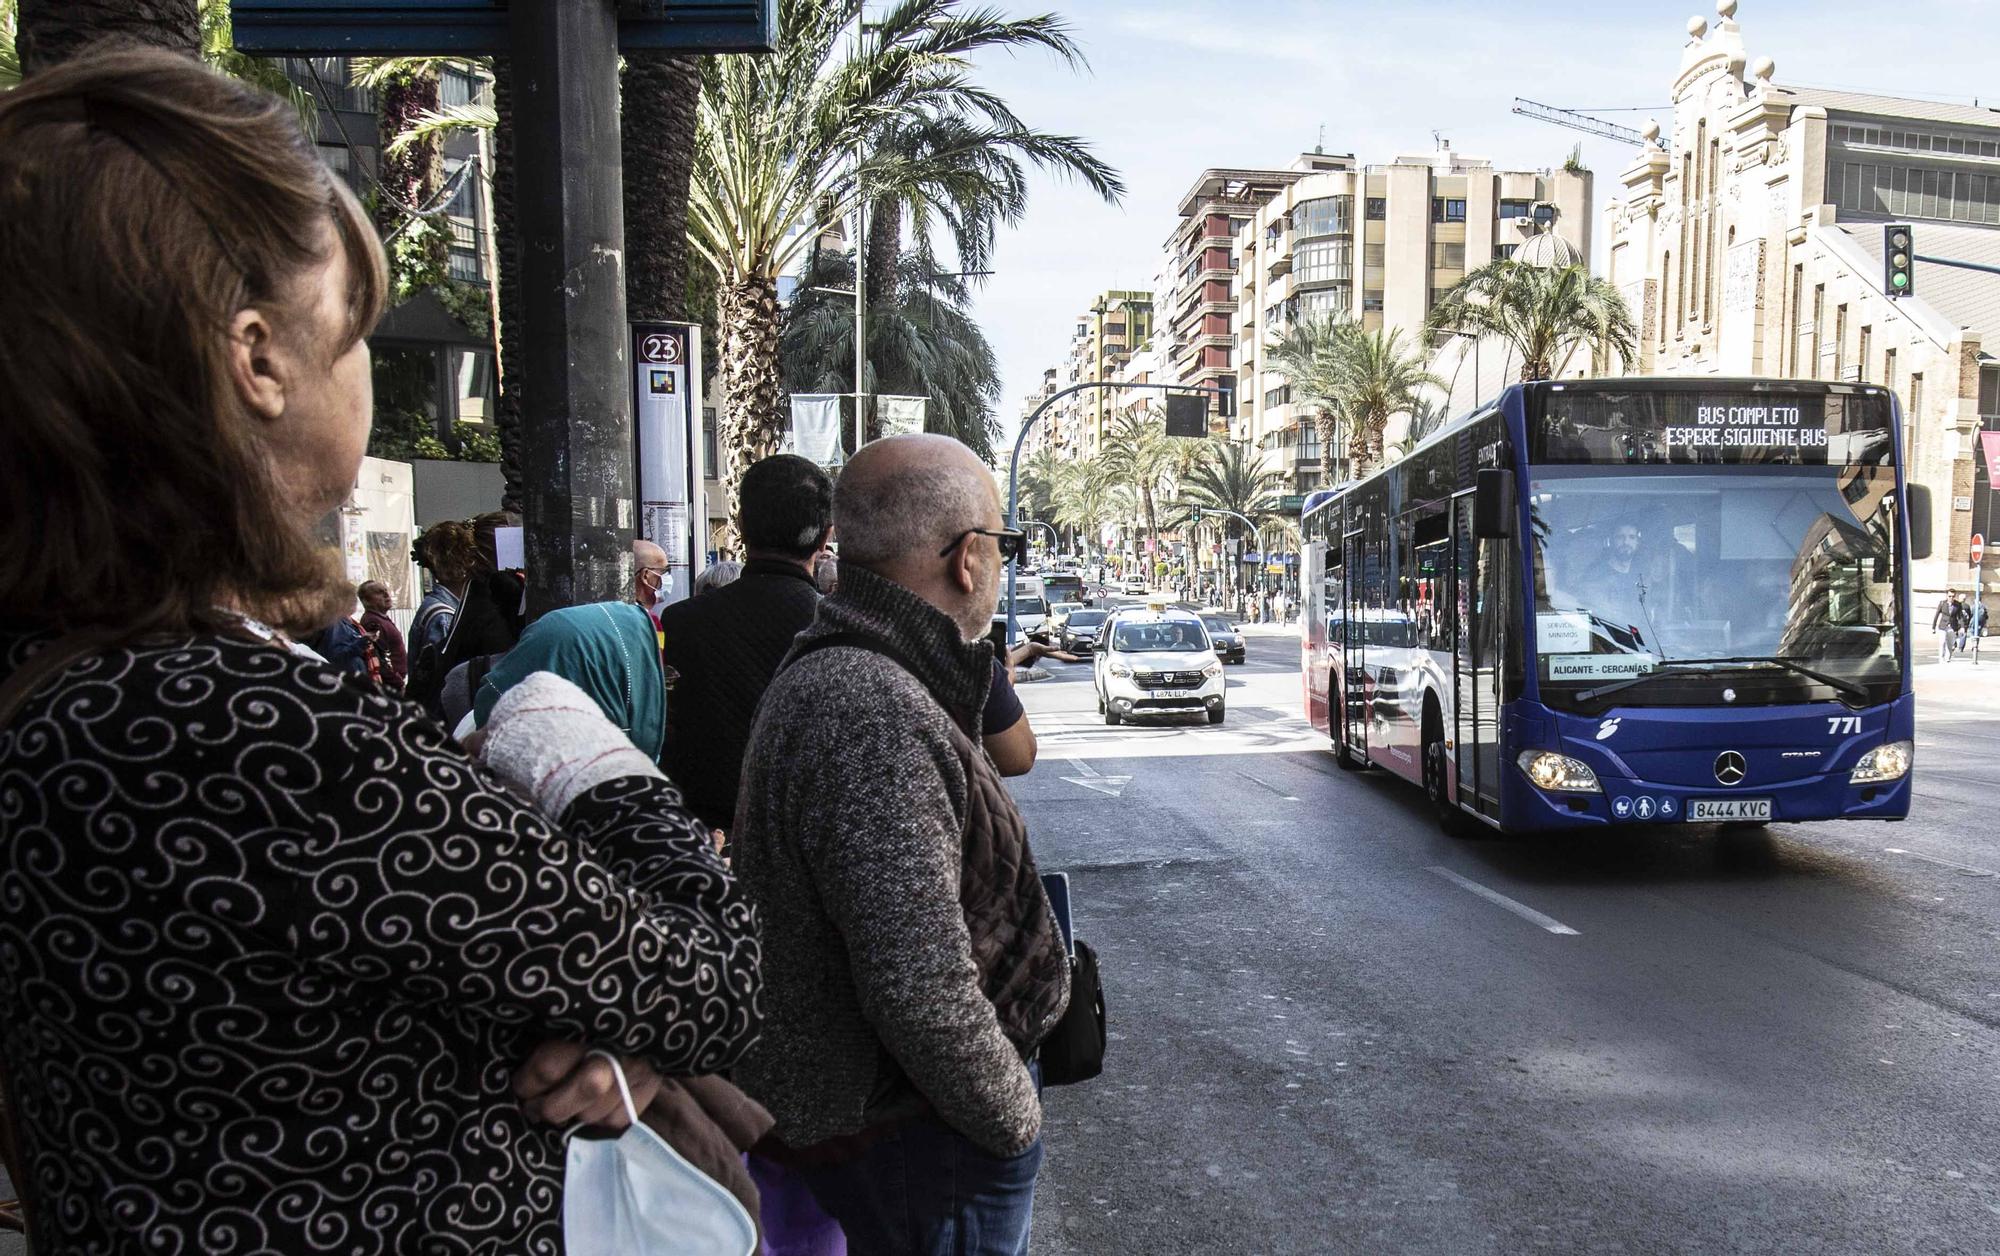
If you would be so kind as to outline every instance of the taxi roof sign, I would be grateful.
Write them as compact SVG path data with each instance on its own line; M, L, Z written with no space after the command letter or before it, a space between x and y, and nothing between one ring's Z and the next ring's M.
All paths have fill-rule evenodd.
M506 0L231 0L232 37L238 50L260 54L337 55L504 55L510 51L510 13ZM620 51L653 50L715 53L775 51L777 40L777 0L617 0Z

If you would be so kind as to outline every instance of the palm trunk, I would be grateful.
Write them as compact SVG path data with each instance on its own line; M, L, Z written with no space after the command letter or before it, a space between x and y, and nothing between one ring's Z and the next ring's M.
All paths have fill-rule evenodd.
M630 319L646 321L683 321L687 313L687 208L700 87L700 64L695 56L635 51L627 53L623 82L621 135L627 278L627 302Z
M17 48L24 76L69 60L94 45L112 39L170 50L198 58L201 50L198 0L21 0L18 11Z
M775 281L764 278L748 278L723 283L718 290L720 344L719 383L720 396L719 439L731 542L738 508L740 479L744 469L777 451L784 428L780 358L780 314Z
M1316 411L1314 418L1320 445L1323 477L1328 487L1336 483L1334 468L1339 426L1336 418L1331 411L1322 408Z
M1148 533L1153 546L1152 562L1156 565L1161 556L1161 551L1155 506L1152 489L1149 485L1141 484L1142 502Z
M867 299L871 310L879 303L894 301L897 296L897 266L901 256L902 206L898 200L885 198L873 201L869 206L870 221L867 234L866 279Z
M501 445L504 509L520 512L524 502L523 479L520 452L522 433L521 399L524 382L522 367L519 234L516 228L514 173L515 165L512 109L511 68L507 57L495 57L493 63L496 124L492 137L493 168L492 183L497 324L496 335L500 360L500 390L495 413L495 426Z

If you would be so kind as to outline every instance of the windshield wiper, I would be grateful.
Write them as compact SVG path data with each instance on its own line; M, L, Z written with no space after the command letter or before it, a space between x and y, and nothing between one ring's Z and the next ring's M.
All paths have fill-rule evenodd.
M1732 665L1769 664L1778 666L1818 682L1863 702L1869 699L1869 691L1858 683L1819 672L1784 656L1733 656L1729 657L1665 660L1654 671L1580 692L1576 696L1578 701L1590 701L1666 675L1701 675L1700 666L1713 664Z

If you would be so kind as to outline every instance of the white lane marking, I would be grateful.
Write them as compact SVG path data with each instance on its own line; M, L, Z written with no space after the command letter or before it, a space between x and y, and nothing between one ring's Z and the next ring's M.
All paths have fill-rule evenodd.
M1068 761L1079 775L1062 777L1063 780L1114 797L1121 797L1123 788L1133 778L1128 775L1103 775L1094 770L1084 760L1072 758Z
M1580 936L1578 931L1546 915L1440 865L1430 865L1428 869L1462 888L1531 922L1554 935Z
M1885 853L1900 854L1954 869L1964 874L1975 877L1992 877L2000 874L1995 871L1958 863L1900 848L1884 848Z
M1271 784L1258 777L1246 772L1236 773L1245 779L1261 786L1286 801L1301 801L1298 797L1289 794L1278 787Z

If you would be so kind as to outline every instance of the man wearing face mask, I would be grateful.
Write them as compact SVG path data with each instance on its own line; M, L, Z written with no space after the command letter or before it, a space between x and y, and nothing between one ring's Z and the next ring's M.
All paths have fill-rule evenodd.
M735 1079L777 1117L776 1134L757 1150L794 1170L845 1232L851 1250L891 1256L1010 1256L1024 1250L1041 1154L1039 1085L1030 1060L1068 1002L1068 963L1020 818L980 738L993 672L987 633L1008 555L1020 556L1023 534L1005 527L992 475L965 446L947 437L915 434L870 443L848 464L834 491L834 524L841 547L840 579L763 697L746 758L735 832L735 870L764 919L765 1034Z
M658 544L642 538L633 540L632 546L635 564L635 579L633 598L657 622L665 604L666 583L669 577L669 566L667 554Z

